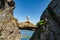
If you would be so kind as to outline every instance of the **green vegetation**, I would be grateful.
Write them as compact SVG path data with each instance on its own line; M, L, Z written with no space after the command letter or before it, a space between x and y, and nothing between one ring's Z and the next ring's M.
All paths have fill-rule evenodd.
M42 25L46 24L45 20L41 20L40 23L40 25Z
M46 24L47 22L47 20L45 18L44 20L40 20L36 25L38 28L39 26L40 32L40 33L44 32L42 26Z
M46 22L45 20L41 20L36 24L41 26L47 23Z
M0 9L0 13L1 12L4 10Z

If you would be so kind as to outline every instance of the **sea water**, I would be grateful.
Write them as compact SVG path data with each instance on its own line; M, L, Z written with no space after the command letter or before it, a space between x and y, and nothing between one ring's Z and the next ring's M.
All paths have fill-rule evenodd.
M21 40L29 40L29 38L21 38Z
M21 37L21 40L30 40L29 35L31 37L33 35L34 31L24 30L20 30L20 36L25 36L25 38L23 37Z

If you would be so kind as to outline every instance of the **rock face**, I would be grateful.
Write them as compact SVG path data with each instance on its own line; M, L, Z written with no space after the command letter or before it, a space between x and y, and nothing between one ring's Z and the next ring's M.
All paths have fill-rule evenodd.
M33 35L31 39L32 40L60 40L60 0L52 0L52 1L43 13L40 20L44 19L43 20L46 18L47 20L47 24L41 26L43 31L40 33L41 29L38 25L38 28Z
M15 4L13 0L0 0L0 40L20 40L20 36L19 29L17 26L18 26L18 22L16 18L13 17L13 9L15 8Z

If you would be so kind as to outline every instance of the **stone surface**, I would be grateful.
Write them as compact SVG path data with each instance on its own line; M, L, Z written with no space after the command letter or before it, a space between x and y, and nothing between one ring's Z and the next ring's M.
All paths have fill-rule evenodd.
M0 0L0 5L1 3L0 8L0 40L20 40L20 34L18 26L18 20L17 19L13 17L13 10L15 7L14 1L12 0L7 0L5 1L3 0L4 5L3 3L4 6L2 8L2 0ZM8 3L9 3L9 4L8 5ZM12 5L11 6L11 4L12 4Z
M43 20L46 18L47 20L47 24L40 26L42 27L38 26L38 28L33 35L31 39L32 40L60 40L60 0L52 0L52 1L43 13L40 20L44 19ZM43 31L40 33L41 29L41 27Z

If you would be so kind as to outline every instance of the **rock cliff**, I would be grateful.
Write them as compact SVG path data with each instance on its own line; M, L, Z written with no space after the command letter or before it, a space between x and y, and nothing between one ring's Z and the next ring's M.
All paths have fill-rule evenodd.
M60 0L52 0L51 2L43 13L40 20L44 20L46 17L47 21L45 22L47 22L44 26L43 24L40 29L40 26L38 26L38 28L33 35L31 39L32 40L60 40ZM41 33L41 29L42 28L42 31Z
M20 40L20 36L19 29L17 26L18 26L18 22L16 18L14 18L13 14L13 10L15 7L15 2L12 0L0 0L0 40Z

